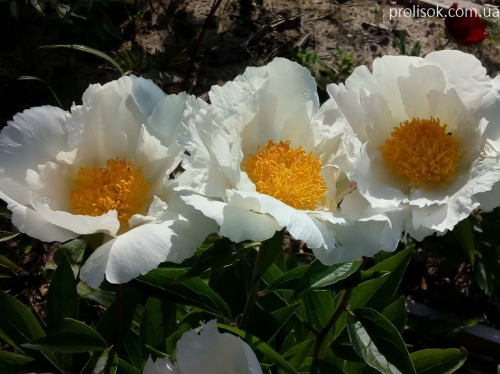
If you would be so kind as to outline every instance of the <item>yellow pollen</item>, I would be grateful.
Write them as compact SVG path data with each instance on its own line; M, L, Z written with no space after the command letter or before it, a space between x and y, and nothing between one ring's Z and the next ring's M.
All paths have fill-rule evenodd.
M427 187L442 186L448 183L457 175L458 159L464 155L459 153L460 143L446 129L447 125L440 126L440 120L431 117L430 119L421 119L417 118L401 123L391 134L391 138L386 140L383 146L381 146L382 154L392 171L396 172L400 177L414 187Z
M70 193L70 202L73 214L83 215L98 216L106 213L111 210L116 210L118 214L118 219L122 225L126 225L131 216L143 212L147 201L146 195L151 186L150 183L145 182L141 166L134 171L134 161L132 160L127 164L126 159L117 159L108 159L105 168L95 167L83 167L79 169L77 178Z
M258 192L272 196L286 204L300 210L312 210L316 209L327 188L321 174L321 164L319 158L312 155L312 151L307 155L302 147L291 149L289 141L276 144L272 141L268 141L263 150L259 147L257 154L249 156L245 163L246 171L250 179L256 186Z

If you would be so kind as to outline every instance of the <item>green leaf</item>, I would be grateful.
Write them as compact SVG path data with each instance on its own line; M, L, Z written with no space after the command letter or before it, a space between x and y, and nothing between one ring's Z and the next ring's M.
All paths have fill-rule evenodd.
M47 297L47 321L49 332L52 333L61 331L61 325L64 318L78 319L78 294L77 294L75 277L69 261L66 256L63 255L57 268L52 278Z
M295 289L306 272L309 267L305 265L303 266L297 267L287 272L271 282L265 290L260 293L262 294L267 294L279 290L293 290Z
M417 374L449 374L454 372L463 365L467 357L467 351L464 349L428 349L415 352L409 355L412 361L416 370Z
M77 286L77 292L81 297L90 299L102 305L106 309L110 307L115 300L115 293L111 291L105 291L98 289L94 289L90 287L84 282L79 282Z
M367 364L385 374L417 374L401 336L393 325L383 316L375 310L367 308L362 308L353 311L354 315L348 314L348 330L351 341L356 352Z
M124 374L140 374L139 370L134 367L121 359L118 359L118 366Z
M104 53L92 48L82 45L72 44L70 45L47 45L41 46L38 48L43 49L63 48L67 48L89 53L95 55L104 59L110 63L124 76L124 71L116 61L109 56Z
M13 297L2 291L0 291L0 337L16 348L19 348L21 344L25 343L31 340L45 336L45 333L35 317L23 304Z
M369 270L373 272L391 272L388 275L365 282L354 288L349 303L351 309L357 309L365 306L379 311L383 310L391 300L399 287L402 277L414 251L413 245L400 252L388 259L379 263Z
M104 350L100 356L92 373L93 374L115 374L117 370L118 366L118 357L116 353L111 348L107 348L109 349Z
M328 289L334 291L341 291L350 288L354 288L366 282L384 277L391 273L388 271L371 271L373 270L364 271L360 270L355 272L345 279L328 286L325 286L324 289Z
M307 321L319 332L323 327L327 325L335 310L334 305L334 300L332 296L330 291L317 291L315 292L308 293L303 296L304 305L305 305Z
M61 330L64 332L70 332L88 335L92 336L105 342L104 338L99 335L93 328L80 321L68 318L66 318L62 321Z
M256 349L263 353L265 356L273 362L285 372L291 374L298 374L296 370L278 353L267 344L256 337L246 332L233 327L221 324L216 325L221 328L231 332L241 337L249 344L252 349Z
M349 262L338 264L331 266L325 266L320 263L319 260L315 260L308 268L294 292L291 300L296 300L308 291L319 289L326 286L332 285L347 278L352 274L357 271L362 263L361 259Z
M20 271L22 271L23 270L16 265L16 264L11 261L6 257L2 255L0 255L0 266L3 266L15 272Z
M101 318L96 328L96 330L104 339L110 345L115 343L116 334L123 338L126 334L130 327L139 301L140 295L134 288L129 287L123 292L121 310L121 318L117 319L119 305L117 300L109 307Z
M272 312L271 315L274 319L276 324L275 330L273 334L273 338L278 333L285 324L300 306L300 304L293 304Z
M468 217L457 224L452 231L460 244L461 247L467 256L472 266L474 266L475 254L475 248L473 239L472 228Z
M131 363L137 368L142 368L144 362L144 358L148 356L143 354L143 349L145 353L145 349L141 346L140 338L138 334L131 329L129 329L123 341L123 345Z
M0 206L0 217L6 218L10 220L12 216L12 213L8 208L4 206Z
M207 274L224 267L243 257L247 252L248 250L261 243L257 242L246 242L235 244L226 238L222 238L213 243L210 244L207 249L202 252L195 264L176 280L175 283L179 283L191 278Z
M149 298L146 304L142 317L140 325L140 339L142 347L146 344L156 348L159 344L164 343L172 329L171 326L175 328L176 320L176 308L175 304L170 303L154 298Z
M62 105L58 97L54 91L52 89L49 84L46 83L46 82L39 78L34 76L20 76L19 75L18 80L31 80L38 81L42 83L49 89L57 103L60 108L62 108Z
M82 239L75 239L64 244L60 246L54 254L54 261L58 266L64 257L68 259L76 279L80 268L83 264L84 255L87 247L87 242Z
M291 366L297 368L301 365L312 350L314 343L315 339L310 339L295 345L285 353L283 354L283 358L287 359L290 358L288 361Z
M262 276L275 260L277 257L279 252L283 252L284 229L276 232L273 237L263 242L260 247L255 266L253 276L254 281L261 278Z
M97 351L103 351L107 346L105 341L97 337L85 334L72 332L58 332L58 333L32 340L30 343L26 343L21 346L36 350L47 352L74 353Z
M382 315L390 321L397 329L399 333L403 332L406 325L407 315L406 305L404 296L402 296L382 311Z
M216 293L202 280L198 278L191 278L179 284L172 284L176 279L186 272L185 270L168 268L158 268L145 275L139 277L131 282L132 285L147 295L177 303L194 306L232 322L232 315L227 305L221 297Z
M0 368L7 367L18 366L22 366L32 361L34 361L34 359L30 357L9 352L1 351L0 352Z

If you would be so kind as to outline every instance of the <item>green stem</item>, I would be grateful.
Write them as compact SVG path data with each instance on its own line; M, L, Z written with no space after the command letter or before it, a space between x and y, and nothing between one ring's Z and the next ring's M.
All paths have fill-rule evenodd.
M116 312L117 316L116 317L114 346L116 354L119 356L120 355L122 338L121 334L122 328L122 320L123 298L123 285L119 283L116 287L115 299L116 307Z
M251 312L256 302L258 295L259 286L260 282L260 278L259 278L252 284L248 294L247 300L244 311L239 323L239 329L244 330L246 329L250 318Z
M323 343L329 332L334 325L338 319L341 313L346 310L346 306L351 294L352 289L348 289L343 291L343 295L339 305L325 327L320 331L316 339L313 352L313 358L316 360L322 358L323 354L321 354L321 347Z
M283 247L284 229L283 230L276 232L273 237L263 242L259 249L255 264L252 281L248 292L247 299L243 314L238 325L239 329L245 330L248 325L251 313L256 302L258 295L260 283L260 280L262 276L276 259L280 251L283 251Z

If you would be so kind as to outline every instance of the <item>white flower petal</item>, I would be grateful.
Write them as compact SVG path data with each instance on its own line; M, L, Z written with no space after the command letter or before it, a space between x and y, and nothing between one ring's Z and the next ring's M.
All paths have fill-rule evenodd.
M177 370L168 358L159 358L154 362L150 356L147 361L144 367L142 374L183 374L178 370Z
M183 217L174 212L169 212L169 220L166 216L164 222L156 223L148 223L137 227L113 239L99 247L89 258L81 269L80 278L93 287L97 287L105 276L110 283L125 283L138 276L146 273L154 269L162 262L168 261L178 263L192 256L196 249L210 232L212 227L195 227Z
M7 207L12 213L12 224L22 232L32 237L46 242L57 241L64 242L68 240L76 238L78 235L73 232L57 226L49 222L38 212L18 203L0 191L0 198L8 204Z
M355 132L362 143L368 142L368 136L366 130L367 117L360 107L359 93L352 90L347 90L343 84L335 85L337 84L331 84L327 86L327 91L331 98L338 107L339 110L346 120L349 125ZM357 73L363 76L369 73L368 69L364 66L355 69L352 76Z
M297 210L270 196L254 192L242 192L237 192L243 197L253 197L259 202L262 210L266 212L271 216L275 218L280 227L286 227L289 232L294 238L305 241L310 246L313 248L319 248L325 244L324 238L320 230L310 216L304 211Z
M29 109L15 115L13 121L9 121L7 126L3 128L0 134L0 186L2 191L20 204L28 204L28 194L24 185L27 169L36 169L38 165L47 161L54 161L57 153L68 149L67 142L67 130L65 124L68 113L56 107L43 106Z
M457 92L461 100L467 108L476 108L480 105L483 98L491 88L491 80L486 74L486 70L478 59L472 55L454 50L442 50L444 51L432 52L425 56L425 64L435 64L442 68L445 74L447 82L447 89L454 88Z
M159 140L155 136L150 135L145 125L143 125L137 143L136 155L134 159L136 168L141 166L141 173L145 179L153 186L148 193L154 194L162 188L164 178L177 167L180 162L181 155L179 152L176 157L169 157L167 148L163 146Z
M120 226L118 219L117 213L114 209L103 215L94 217L86 215L75 215L63 210L53 210L59 209L58 201L54 201L50 198L53 191L62 191L59 187L53 185L61 182L62 177L55 181L50 178L43 178L47 176L54 177L58 175L53 170L46 175L50 165L49 163L46 167L41 169L40 174L32 170L28 170L26 179L26 183L30 190L30 202L34 209L47 221L55 225L81 235L90 234L101 232L114 237ZM69 199L69 192L64 191L67 195ZM59 199L60 204L63 199ZM66 205L61 208L67 208Z
M206 216L215 220L220 227L220 235L228 238L236 243L246 240L251 240L262 241L271 238L274 234L282 228L274 218L264 213L259 213L249 210L250 205L255 210L260 211L261 207L255 199L233 198L229 204L202 196L185 189L180 189L178 192L183 201L201 212Z
M400 180L390 172L381 154L378 150L373 150L370 144L366 144L361 147L359 155L359 162L355 171L350 174L350 179L358 182L358 188L361 193L370 203L375 208L397 207L407 196L401 191L404 190L404 186Z
M129 76L132 82L130 94L134 101L137 106L144 116L148 117L151 116L155 107L162 99L166 97L164 93L152 80L146 79L132 75ZM174 94L169 96L175 96Z
M183 374L197 374L201 373L208 374L234 373L249 374L262 374L262 370L255 355L248 345L239 338L227 333L220 334L217 329L215 320L212 320L203 326L200 335L193 331L186 332L177 343L177 362Z
M221 198L225 197L225 190L233 187L224 175L221 169L214 152L215 147L214 142L214 134L223 131L220 127L213 122L212 117L208 110L207 104L198 99L193 105L191 110L186 111L186 115L183 121L184 131L179 139L179 143L189 154L182 157L183 167L190 173L193 184L191 185L198 191L212 197L217 197Z
M435 65L428 65L420 67L409 65L409 77L401 76L396 79L401 93L401 98L403 102L409 119L417 118L426 119L433 115L427 99L427 95L431 89L440 92L444 92L446 86L446 82L443 70Z
M405 226L405 221L410 219L411 209L402 205L397 208L390 209L384 208L373 208L366 199L356 190L346 196L341 203L341 207L342 215L347 219L350 224L344 227L338 229L339 241L342 246L348 247L351 256L370 256L382 250L391 251L395 250L400 239ZM363 235L356 235L356 232L363 232Z

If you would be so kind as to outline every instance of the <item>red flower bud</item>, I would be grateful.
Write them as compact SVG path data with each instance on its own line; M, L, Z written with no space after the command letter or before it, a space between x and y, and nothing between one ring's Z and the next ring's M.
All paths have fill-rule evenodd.
M489 34L485 32L487 21L481 19L479 14L470 9L462 9L457 12L458 7L457 3L454 3L449 9L445 21L445 26L450 36L460 45L467 46L474 44L479 43L488 38Z

